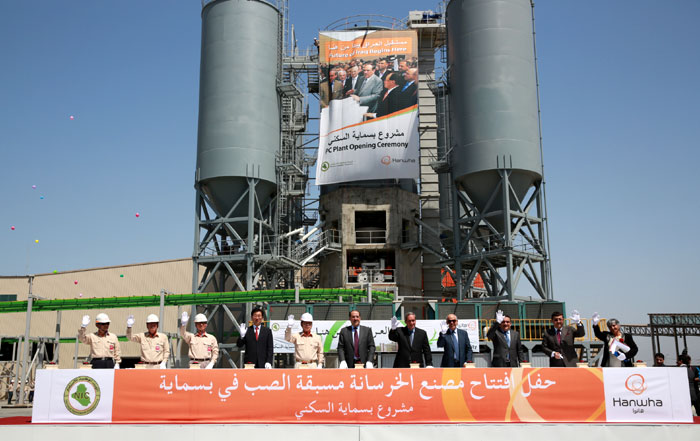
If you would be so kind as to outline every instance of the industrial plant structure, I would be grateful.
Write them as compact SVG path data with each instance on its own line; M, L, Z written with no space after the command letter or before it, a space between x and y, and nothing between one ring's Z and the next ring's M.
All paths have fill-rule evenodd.
M380 173L321 186L317 193L311 184L320 134L309 110L329 80L319 56L324 48L299 51L285 2L220 0L204 2L202 17L202 46L198 150L195 186L197 192L193 292L305 287L352 288L370 285L407 297L517 300L518 296L540 300L552 300L541 150L532 4L530 0L487 1L473 0L449 1L445 11L411 11L406 21L360 15L339 20L327 27L335 36L345 31L364 32L364 38L384 29L414 32L417 38L419 166L413 179L387 179Z
M549 256L539 114L532 0L452 0L435 10L413 11L403 20L374 16L353 16L329 24L315 47L301 49L289 19L288 0L203 0L199 114L195 176L195 223L189 297L171 296L183 292L183 262L144 265L134 290L102 289L97 282L93 299L72 299L68 292L35 301L43 317L58 310L57 317L30 323L33 293L25 297L18 286L36 281L41 296L55 290L51 280L70 275L52 274L0 279L4 292L18 293L12 300L30 299L25 305L7 305L2 312L18 320L0 327L0 342L13 343L13 361L32 351L19 350L21 311L27 309L25 339L33 339L35 355L44 344L65 345L39 357L75 366L86 354L75 342L73 331L60 326L62 309L74 311L65 315L76 318L80 309L129 307L129 302L99 298L149 295L131 304L143 309L138 316L158 311L169 320L164 329L175 340L175 317L183 305L209 315L211 328L222 344L221 366L237 366L236 341L239 323L248 319L252 303L265 304L270 321L310 311L320 320L346 320L349 309L360 309L364 319L387 320L413 309L424 320L456 313L460 318L491 320L498 308L518 319L545 319L565 306L553 300ZM348 47L369 48L368 39L386 45L384 55L361 56L344 66L360 67L391 63L396 75L402 61L417 71L414 103L385 115L346 94L318 112L318 102L335 87L326 58L335 46L324 42L352 42ZM356 159L317 160L331 142L341 139L329 131L344 108L362 119L333 133L352 130L357 140L378 134L372 127L391 127L390 137L405 136L405 142L377 143ZM97 281L105 274L123 270L93 269L83 276ZM149 269L158 272L160 295L156 297ZM530 351L542 333L540 324L531 333ZM181 344L172 356L176 366L186 353ZM381 100L387 99L394 85L385 82ZM415 156L397 158L396 151L409 152L415 146ZM320 184L320 173L333 174L329 183ZM338 171L351 162L355 169L344 174ZM394 76L392 81L405 85L410 82ZM163 280L162 271L178 273ZM372 164L358 158L376 158ZM412 121L404 131L403 119Z

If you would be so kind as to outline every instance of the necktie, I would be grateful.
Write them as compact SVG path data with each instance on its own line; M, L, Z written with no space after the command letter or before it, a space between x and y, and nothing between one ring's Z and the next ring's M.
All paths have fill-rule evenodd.
M255 335L256 341L258 340L258 336L259 328L257 325L255 328Z
M359 344L358 329L354 327L354 355L355 359L360 359L359 352Z
M559 345L561 345L561 330L557 329L557 340Z
M406 83L406 85L402 88L402 92L406 90L410 85L410 83Z
M508 347L510 347L511 343L510 339L509 332L506 332L505 335L506 342Z
M452 336L454 351L453 350L454 360L457 361L459 360L458 349L458 339L457 341L456 331L452 331Z
M410 343L411 347L413 345L414 333L415 332L411 331L410 336Z
M384 100L386 99L389 93L389 91L387 91L384 96L383 99Z

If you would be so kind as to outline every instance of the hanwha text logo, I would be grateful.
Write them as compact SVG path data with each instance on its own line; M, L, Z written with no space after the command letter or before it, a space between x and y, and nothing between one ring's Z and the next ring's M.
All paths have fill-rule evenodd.
M389 156L385 156L381 158L381 163L385 165L389 165L391 162L391 157Z
M321 163L321 171L325 172L326 171L330 168L329 163L325 161Z
M648 388L645 384L645 380L643 376L639 374L633 374L628 377L625 383L625 387L630 391L636 395L640 395Z
M100 400L101 394L99 384L93 378L86 376L81 376L75 378L68 383L64 391L64 403L67 410L75 415L81 416L88 415L96 409Z

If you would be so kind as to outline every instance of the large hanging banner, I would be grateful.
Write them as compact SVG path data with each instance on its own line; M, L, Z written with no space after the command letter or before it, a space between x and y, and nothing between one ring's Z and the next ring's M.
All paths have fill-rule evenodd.
M436 368L432 369L280 369L266 370L238 369L190 370L38 370L32 422L195 423L266 423L374 424L436 423L443 424L474 422L601 423L610 422L663 423L692 422L687 374L684 368Z
M319 145L315 184L320 185L353 181L380 179L417 179L419 170L417 35L414 31L344 31L320 33L319 48L321 64L319 98L321 108Z
M339 332L342 328L351 325L348 320L333 321L315 320L313 324L312 331L320 336L324 343L324 353L337 350ZM390 320L361 320L361 326L366 326L372 329L374 342L378 352L387 345L395 343L389 340L388 335L390 329ZM274 353L294 353L294 345L284 340L284 336L287 325L287 320L271 320L270 325L273 334L274 348ZM432 352L444 352L443 348L437 346L437 342L441 328L442 320L416 320L416 326L426 331ZM475 319L459 320L458 328L466 331L473 351L479 353L479 322ZM300 322L297 321L291 332L301 332ZM382 349L382 352L391 352L391 349Z

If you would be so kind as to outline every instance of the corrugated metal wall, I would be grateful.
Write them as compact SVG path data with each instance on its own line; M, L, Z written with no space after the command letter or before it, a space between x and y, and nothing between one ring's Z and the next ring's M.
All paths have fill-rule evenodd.
M82 292L83 298L98 297L118 297L152 295L158 295L162 289L174 294L191 293L192 279L192 259L175 260L91 269L35 275L33 286L33 293L47 299L59 299L78 298ZM89 332L95 332L94 319L97 313L106 312L111 320L110 331L122 337L126 332L126 318L133 313L136 321L134 332L145 332L145 318L149 313L159 314L159 307L139 307L102 310L68 311L61 311L61 338L71 338L76 337L83 315L90 315L93 323L87 327ZM32 314L31 337L54 337L56 332L57 312L36 312ZM22 313L0 314L0 337L14 337L24 334L26 313ZM0 277L0 294L17 294L17 300L26 300L28 296L28 277ZM161 317L161 331L172 333L177 332L177 307L165 307L165 317ZM72 367L75 348L74 344L61 344L59 356L61 367ZM139 350L137 344L121 342L123 356L139 357ZM79 357L88 356L88 346L81 343Z

